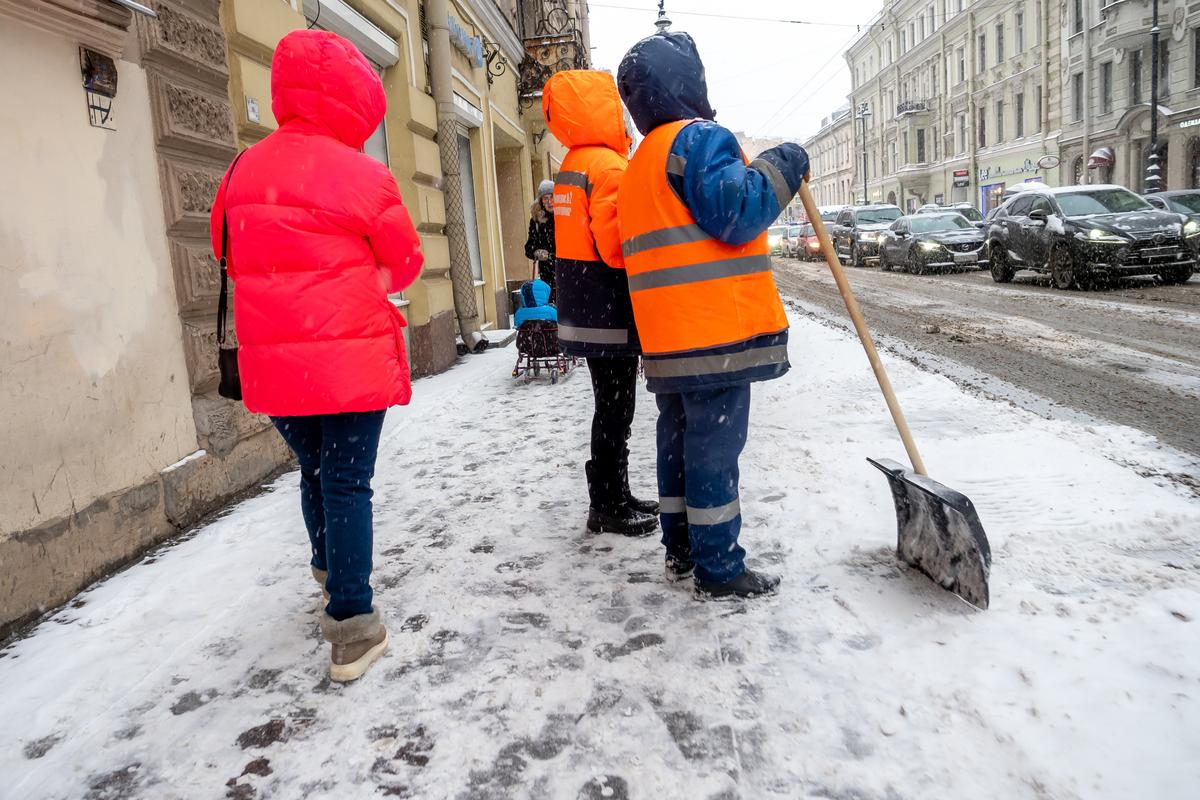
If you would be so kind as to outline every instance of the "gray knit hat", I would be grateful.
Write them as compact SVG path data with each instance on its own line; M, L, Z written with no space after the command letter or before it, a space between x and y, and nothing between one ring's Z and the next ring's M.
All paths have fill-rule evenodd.
M538 196L551 195L554 191L554 182L550 180L543 180L538 187Z

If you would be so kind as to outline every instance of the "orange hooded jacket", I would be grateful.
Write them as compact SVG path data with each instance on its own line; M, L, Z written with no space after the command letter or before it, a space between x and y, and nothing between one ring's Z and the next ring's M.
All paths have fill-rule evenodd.
M543 93L543 109L550 132L570 150L555 180L554 209L555 216L556 272L560 341L566 353L579 356L614 356L640 353L622 255L616 208L617 195L631 143L614 78L608 73L588 69L558 72L547 81Z

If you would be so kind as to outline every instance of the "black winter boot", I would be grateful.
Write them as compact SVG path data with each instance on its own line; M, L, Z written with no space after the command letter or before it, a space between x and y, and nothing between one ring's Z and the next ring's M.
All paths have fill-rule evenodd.
M659 502L650 500L640 500L633 495L629 487L628 452L626 447L620 468L621 486L621 493L626 506L634 510L646 514L657 515L659 511Z
M678 558L668 555L665 561L665 577L668 582L673 583L677 583L693 576L694 570L694 564L692 561Z
M731 581L719 584L711 584L703 582L697 579L695 583L697 597L704 599L711 598L715 599L732 597L749 598L773 593L780 583L780 578L746 569L743 573Z
M594 533L615 533L628 536L638 536L650 534L659 524L656 516L638 511L624 504L620 475L601 475L594 462L588 461L585 467L591 501L587 526L588 531Z

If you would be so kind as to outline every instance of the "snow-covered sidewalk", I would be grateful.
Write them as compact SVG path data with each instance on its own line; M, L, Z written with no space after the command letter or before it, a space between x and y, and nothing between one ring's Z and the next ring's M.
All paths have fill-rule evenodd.
M751 437L743 461L744 542L754 564L785 576L779 595L753 604L702 603L662 580L658 541L588 536L583 475L591 397L585 367L557 386L511 380L512 348L470 358L448 373L416 384L414 405L390 412L376 480L376 598L391 621L393 648L365 678L350 686L331 685L316 621L318 594L309 574L294 473L191 536L97 586L0 655L0 798L349 798L387 796L434 798L1065 798L1196 797L1200 769L1200 500L1141 475L1177 470L1173 457L1136 431L1041 418L964 394L949 380L889 358L893 378L933 475L973 497L993 545L992 609L978 613L893 562L895 518L885 480L863 458L904 457L857 341L807 318L795 318L788 378L755 387ZM642 393L632 446L635 489L652 496L654 398Z

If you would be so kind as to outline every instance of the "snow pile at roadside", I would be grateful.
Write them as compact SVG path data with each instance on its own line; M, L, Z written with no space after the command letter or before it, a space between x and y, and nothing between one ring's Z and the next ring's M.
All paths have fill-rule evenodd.
M995 553L991 610L979 614L893 562L894 515L886 482L863 458L903 455L857 341L802 317L794 320L789 376L755 388L751 438L743 460L744 543L755 565L785 575L780 595L754 604L697 603L684 588L663 584L658 543L586 535L583 475L591 397L585 367L557 386L511 381L511 349L469 358L449 373L417 383L413 406L389 413L376 481L377 603L390 618L394 647L358 685L328 684L293 474L184 541L96 587L0 656L0 798L209 797L647 798L1190 797L1200 781L1200 503L1098 453L1135 464L1154 442L1129 429L1046 420L962 393L950 380L885 358L932 475L973 498ZM653 397L642 393L632 449L635 487L649 495L653 481Z

